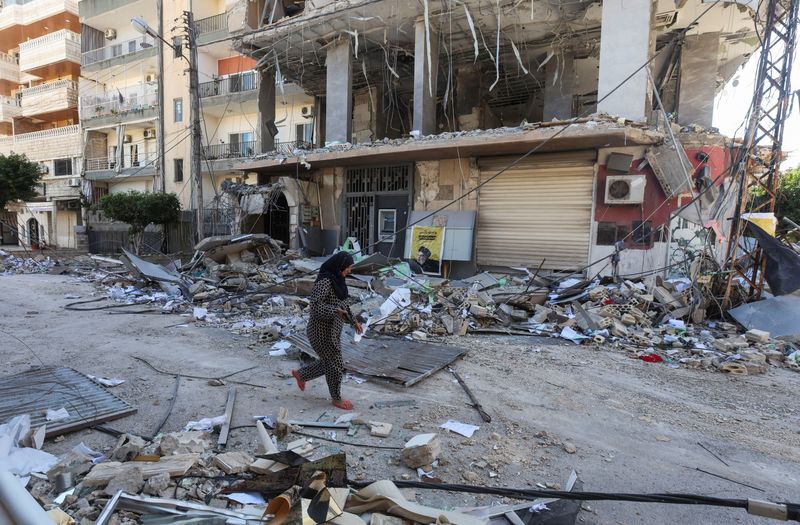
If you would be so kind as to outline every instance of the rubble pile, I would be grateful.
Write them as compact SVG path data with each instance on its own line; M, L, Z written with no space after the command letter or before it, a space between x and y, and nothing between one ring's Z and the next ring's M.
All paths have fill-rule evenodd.
M32 503L42 507L56 523L130 524L148 522L160 514L173 516L171 523L182 523L201 515L215 523L259 523L266 516L283 523L289 513L307 523L374 524L376 515L390 521L390 516L427 524L445 515L453 525L479 525L485 523L477 509L447 510L408 503L391 480L383 480L351 489L348 479L364 480L364 472L353 472L349 479L347 469L360 470L358 462L318 439L301 435L306 427L337 428L354 435L361 426L373 437L386 438L392 434L392 424L365 420L353 412L333 421L290 421L286 409L280 407L274 415L255 418L253 428L258 436L258 447L253 451L227 450L222 442L231 421L223 417L188 423L183 431L160 434L152 438L122 433L114 446L100 453L81 444L58 457L38 449L43 445L30 437L38 432L30 427L30 416L18 416L0 428L11 447L9 474L17 476L12 483L25 485ZM423 479L431 478L435 467L448 453L437 432L414 435L403 446L386 447L394 457L391 463ZM467 435L462 427L470 426L451 421L441 427L453 428L458 435ZM371 457L376 450L368 450L364 454ZM412 474L402 474L403 479L412 479ZM335 520L347 516L346 523Z
M42 273L46 273L56 266L57 262L48 257L38 254L33 257L18 257L4 250L0 250L0 275Z

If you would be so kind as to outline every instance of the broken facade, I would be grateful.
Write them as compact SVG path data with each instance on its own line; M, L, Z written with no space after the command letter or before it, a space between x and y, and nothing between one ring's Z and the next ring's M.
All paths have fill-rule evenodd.
M285 176L320 189L317 200L304 193L302 184L286 186L285 194L300 203L291 224L313 228L312 252L327 253L349 236L386 255L408 257L406 225L437 211L423 223L450 221L455 212L471 215L468 256L447 250L448 270L467 274L478 267L521 266L551 270L576 270L603 259L592 271L610 273L603 265L620 239L626 245L617 271L623 274L667 266L677 246L673 237L697 237L697 228L672 218L673 211L690 200L702 175L721 185L729 163L725 143L719 136L705 144L692 131L711 124L714 94L757 46L750 6L732 3L720 4L701 16L707 6L701 2L640 2L634 11L618 2L580 2L558 8L537 0L488 8L471 1L457 7L435 2L399 6L391 2L296 2L284 13L263 3L236 2L229 7L228 24L237 48L257 60L256 66L294 83L315 99L313 148L262 157L235 165L266 183ZM685 157L656 159L661 163L682 163L688 180L669 183L648 161L648 150L672 143L652 91L655 85L666 111L685 127ZM700 17L684 38L673 38ZM293 229L293 246L302 241ZM649 68L635 69L653 58ZM535 147L535 154L516 162Z

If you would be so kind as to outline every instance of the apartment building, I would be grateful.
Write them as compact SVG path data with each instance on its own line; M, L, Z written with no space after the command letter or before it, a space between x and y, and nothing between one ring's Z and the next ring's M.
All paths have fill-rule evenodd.
M31 160L40 164L43 175L37 198L30 202L14 203L0 211L0 243L17 244L35 248L45 246L64 248L78 248L76 231L81 232L83 227L81 208L81 136L78 113L78 89L81 40L77 0L4 0L0 9L0 154L24 154Z
M487 2L396 2L392 0L346 0L266 1L234 0L228 8L228 23L236 48L254 58L263 75L276 75L313 98L314 143L324 147L242 161L233 166L266 182L286 181L283 192L290 205L293 243L314 238L313 249L322 253L351 236L372 252L410 257L406 224L445 226L445 259L453 275L468 274L479 268L512 267L611 272L610 258L620 240L625 243L618 270L628 274L665 266L673 255L674 213L704 184L727 185L731 143L712 129L715 94L735 73L758 45L756 2L642 0ZM277 94L261 85L259 107L270 108ZM696 225L709 217L706 207L692 218ZM263 111L258 122L267 123L274 115ZM675 143L667 126L675 127ZM536 147L536 154L519 159Z

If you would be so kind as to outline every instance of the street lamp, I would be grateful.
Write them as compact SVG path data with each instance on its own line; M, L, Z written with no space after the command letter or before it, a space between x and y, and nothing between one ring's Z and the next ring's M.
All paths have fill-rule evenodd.
M189 64L190 85L191 143L190 154L191 160L190 165L194 199L194 204L196 212L196 234L198 242L204 238L204 210L201 165L201 138L198 63L195 29L193 15L190 11L184 11L187 29L189 56L187 60ZM131 19L131 24L137 32L158 39L174 51L176 47L169 43L140 16L136 16ZM164 112L163 107L163 91L158 95L162 101L161 122L160 126L163 131ZM163 79L161 79L159 88L163 90ZM163 150L160 155L166 155Z

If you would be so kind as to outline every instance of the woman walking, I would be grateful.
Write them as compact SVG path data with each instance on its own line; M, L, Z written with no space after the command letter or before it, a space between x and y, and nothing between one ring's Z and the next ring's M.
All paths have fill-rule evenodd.
M345 252L339 252L328 259L321 267L310 298L311 308L307 331L309 342L320 359L292 373L301 391L305 389L305 382L325 375L333 406L349 411L354 407L351 401L342 399L340 390L343 372L343 364L341 348L341 334L345 320L360 334L363 328L351 315L349 308L353 301L349 296L345 278L351 272L354 261L351 255Z

